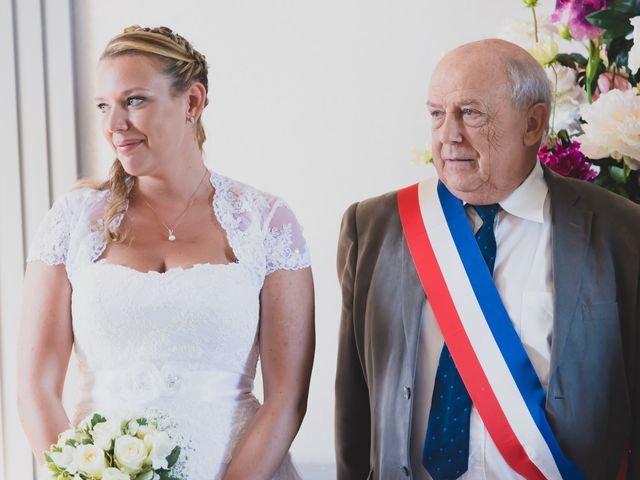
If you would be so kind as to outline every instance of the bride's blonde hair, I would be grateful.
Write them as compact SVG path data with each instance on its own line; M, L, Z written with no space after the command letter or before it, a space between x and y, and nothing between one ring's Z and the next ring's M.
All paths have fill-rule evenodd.
M135 25L125 28L122 33L111 39L100 56L100 60L130 54L151 56L160 66L160 72L172 80L172 90L177 94L184 92L196 82L202 83L208 94L208 67L205 56L196 50L185 38L166 27L148 28ZM100 190L110 190L110 198L103 219L103 229L106 241L115 243L122 242L126 235L119 228L112 232L109 227L114 220L126 210L129 193L135 184L136 178L125 171L120 161L117 157L112 164L108 180L102 182L88 179L78 182L77 187L88 187ZM201 151L206 138L201 118L195 118L196 138ZM208 98L205 98L205 107L208 103Z

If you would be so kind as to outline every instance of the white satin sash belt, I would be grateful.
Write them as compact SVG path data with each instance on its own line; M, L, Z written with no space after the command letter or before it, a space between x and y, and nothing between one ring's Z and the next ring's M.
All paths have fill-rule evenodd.
M142 405L162 399L177 399L184 398L193 401L207 401L225 399L240 399L251 394L253 386L253 378L245 375L217 369L194 369L187 364L167 363L160 366L150 362L138 362L130 367L124 368L96 371L90 394L94 402L100 403L106 400L116 400L129 404Z

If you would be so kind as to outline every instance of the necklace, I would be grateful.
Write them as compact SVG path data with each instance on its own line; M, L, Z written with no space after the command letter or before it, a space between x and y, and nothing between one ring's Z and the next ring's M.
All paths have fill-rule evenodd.
M186 214L188 210L193 204L193 200L197 191L198 191L208 172L206 168L205 171L196 188L191 195L184 210L182 212L173 223L173 227L169 227L167 224L160 216L150 203L143 197L140 197L143 201L151 210L156 218L164 227L168 231L168 235L167 239L172 242L176 240L176 237L174 233L179 224Z

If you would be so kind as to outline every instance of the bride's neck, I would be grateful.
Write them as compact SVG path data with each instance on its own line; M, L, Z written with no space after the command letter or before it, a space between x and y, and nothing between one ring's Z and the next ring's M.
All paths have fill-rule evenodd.
M202 188L202 184L208 183L204 177L208 176L208 170L201 158L200 160L186 165L181 165L169 171L146 176L139 176L133 189L132 195L144 198L149 201L162 202L168 201L173 202L181 202L186 201L191 198L197 188L199 195L207 189Z

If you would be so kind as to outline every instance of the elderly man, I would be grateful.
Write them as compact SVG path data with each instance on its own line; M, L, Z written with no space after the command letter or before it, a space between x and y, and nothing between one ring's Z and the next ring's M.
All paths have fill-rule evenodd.
M428 105L432 120L433 156L438 178L352 205L344 215L337 261L343 299L336 390L336 441L338 480L415 478L420 479L640 479L640 207L587 182L560 177L538 164L536 153L547 128L552 92L543 70L525 50L502 40L485 40L464 45L446 55L437 66L430 83Z

